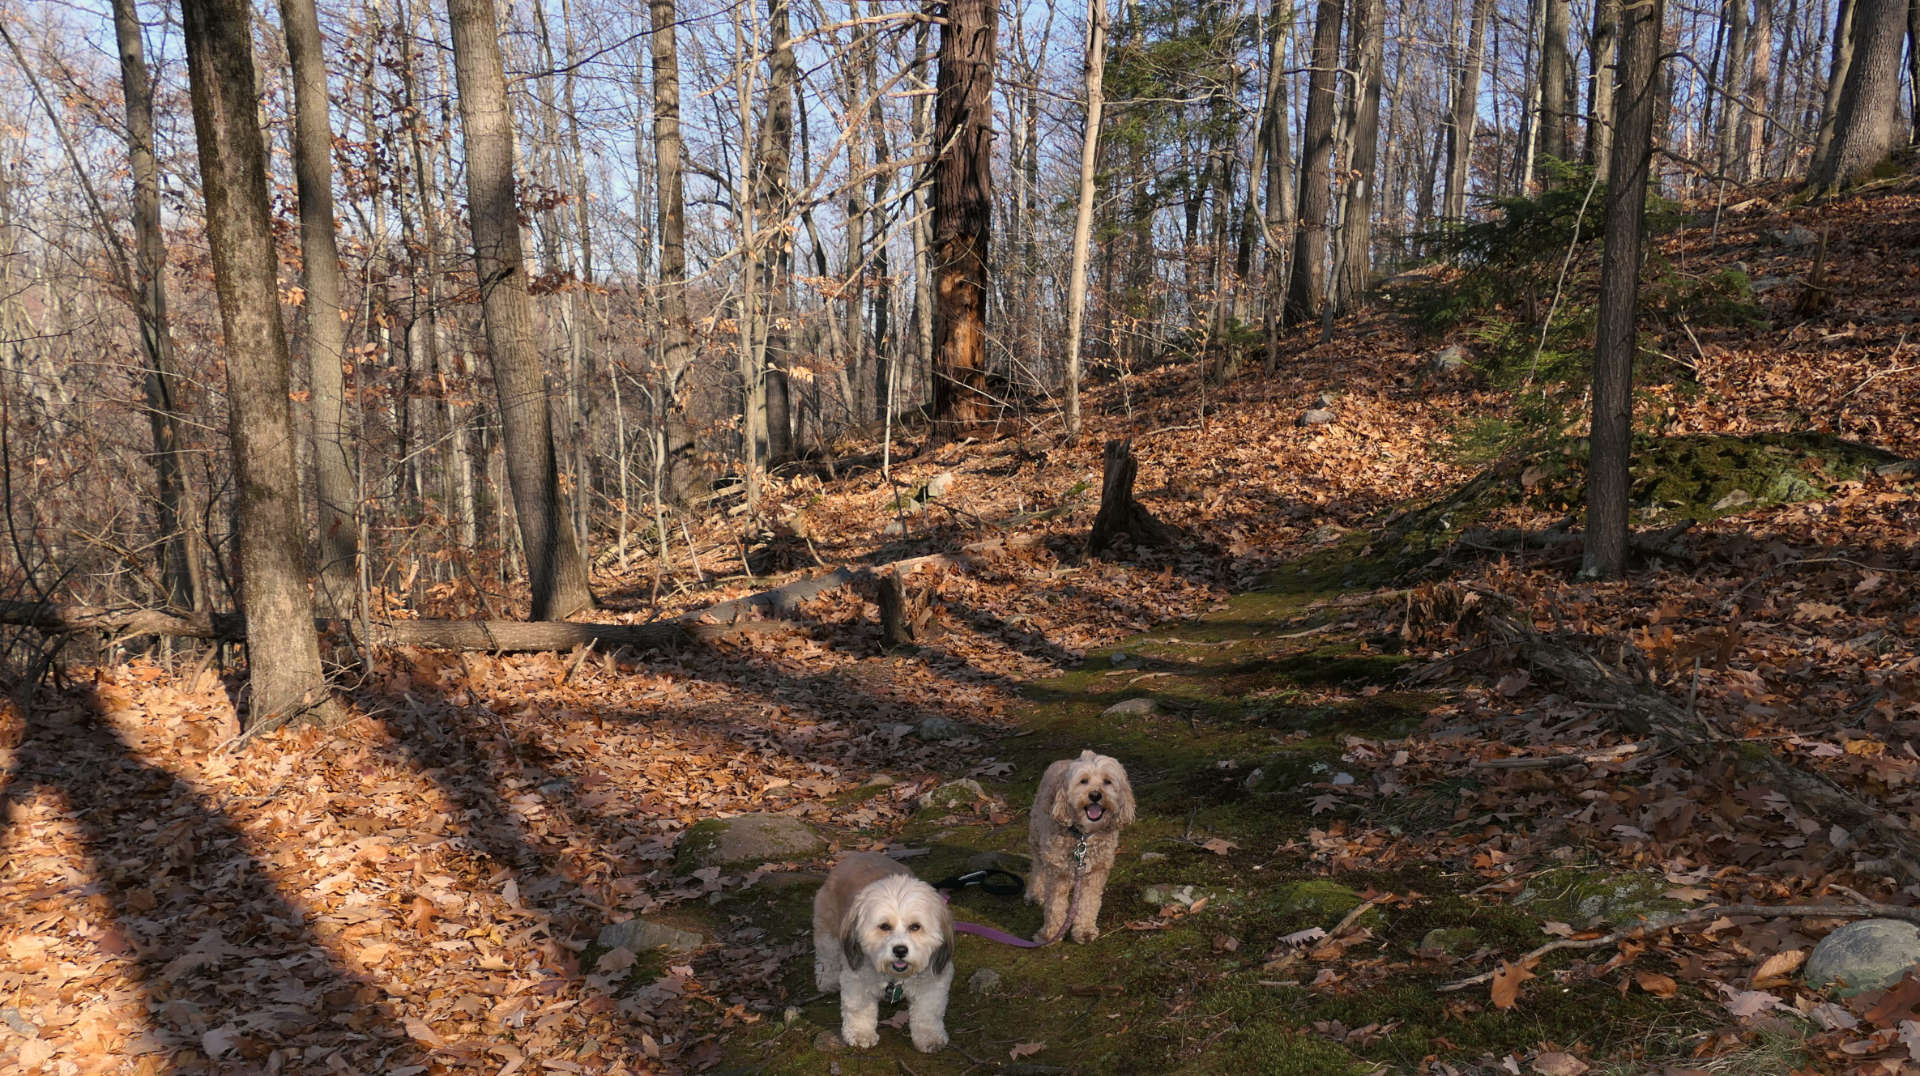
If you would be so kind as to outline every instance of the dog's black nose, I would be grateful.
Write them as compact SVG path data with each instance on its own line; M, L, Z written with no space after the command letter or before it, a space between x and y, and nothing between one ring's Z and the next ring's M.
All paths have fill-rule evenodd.
M898 944L893 947L893 953L896 958L904 959L908 956L909 952L908 946L904 944Z
M1102 793L1097 790L1089 792L1088 798L1091 803L1100 803L1102 799Z

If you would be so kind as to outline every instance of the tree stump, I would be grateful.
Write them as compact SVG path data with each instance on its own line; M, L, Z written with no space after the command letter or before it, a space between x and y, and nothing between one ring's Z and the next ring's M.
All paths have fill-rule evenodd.
M897 572L887 572L879 576L878 595L883 642L888 648L911 645L924 637L931 620L932 606L924 597L917 598L909 592L903 575Z
M1179 533L1175 529L1157 519L1132 497L1137 473L1137 461L1132 451L1130 439L1112 439L1105 444L1101 504L1089 535L1088 548L1089 555L1098 555L1113 547L1123 536L1135 548L1162 547L1173 544Z

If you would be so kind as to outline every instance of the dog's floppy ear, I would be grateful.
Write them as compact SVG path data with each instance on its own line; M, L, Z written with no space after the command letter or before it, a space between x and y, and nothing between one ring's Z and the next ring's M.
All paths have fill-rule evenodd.
M1134 795L1125 768L1116 761L1111 759L1116 803L1116 825L1123 826L1132 824L1135 820L1135 806Z
M931 958L930 970L936 974L943 972L951 962L955 935L952 911L943 899L939 904L938 922L941 933L941 942Z
M851 969L859 969L865 965L865 954L858 937L858 920L854 919L848 922L841 938L841 944L846 966Z
M1043 779L1040 790L1043 796L1051 795L1046 804L1050 817L1063 829L1074 827L1077 821L1071 800L1071 788L1070 779L1074 763L1061 761L1052 764Z

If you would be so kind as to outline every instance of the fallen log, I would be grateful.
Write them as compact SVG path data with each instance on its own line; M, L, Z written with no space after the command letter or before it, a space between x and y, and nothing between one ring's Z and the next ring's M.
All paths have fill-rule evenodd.
M770 619L789 617L807 602L847 586L876 579L883 573L905 576L926 568L960 566L996 550L1037 546L1040 536L1022 535L970 544L956 553L929 554L871 566L844 566L833 571L727 601L668 620L636 625L557 621L467 620L377 620L370 623L371 644L503 653L563 651L591 643L604 652L623 647L641 650L662 649L756 630ZM50 635L96 632L117 637L160 636L227 642L245 642L245 620L235 612L195 618L144 608L115 609L34 602L0 601L0 623L33 628ZM359 626L347 620L316 618L316 627L327 634L357 635Z
M1683 749L1716 748L1734 754L1736 765L1761 768L1783 793L1810 816L1871 837L1888 853L1886 860L1911 882L1920 882L1920 838L1890 819L1886 811L1867 803L1828 778L1783 759L1769 744L1729 736L1697 711L1599 661L1595 656L1565 641L1544 635L1504 614L1488 613L1482 619L1490 634L1511 648L1536 671L1545 673L1575 696L1619 704L1620 721L1635 732L1650 733Z

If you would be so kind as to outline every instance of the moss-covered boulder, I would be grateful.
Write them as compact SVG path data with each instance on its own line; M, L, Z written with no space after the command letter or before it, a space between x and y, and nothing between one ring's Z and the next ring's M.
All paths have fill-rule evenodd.
M1665 895L1672 887L1658 874L1596 867L1559 867L1535 875L1514 898L1515 904L1546 920L1563 922L1582 928L1604 925L1622 925L1684 908L1684 903Z
M676 850L675 867L683 871L712 867L754 866L764 862L805 858L822 851L826 844L813 829L798 819L776 814L748 814L729 818L704 820L695 824L685 832Z
M1474 951L1480 944L1481 933L1476 927L1437 927L1425 932L1416 947L1416 952L1423 955L1462 956Z
M920 796L917 805L918 810L945 813L961 810L970 810L988 799L986 792L976 780L964 778L937 785Z
M1357 889L1327 879L1308 879L1281 884L1269 892L1268 903L1270 908L1296 927L1317 926L1329 929L1363 903L1365 899ZM1384 925L1385 919L1377 907L1362 915L1360 924L1376 928Z

